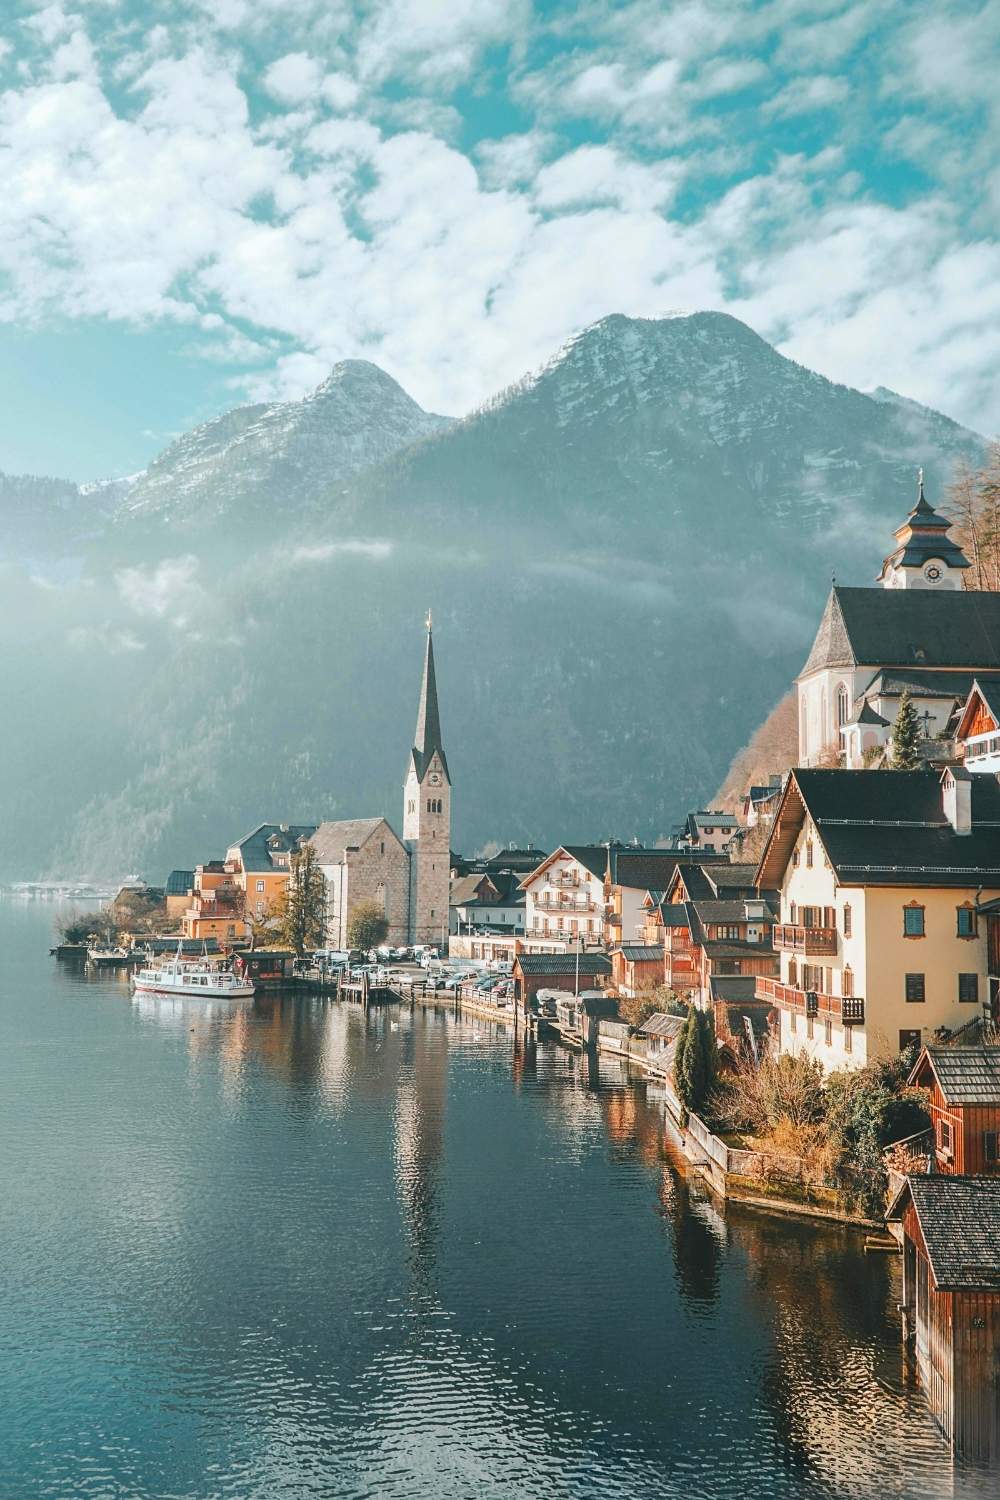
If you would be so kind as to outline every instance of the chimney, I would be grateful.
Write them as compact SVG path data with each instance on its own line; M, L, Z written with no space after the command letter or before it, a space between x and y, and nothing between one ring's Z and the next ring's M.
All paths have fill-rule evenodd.
M967 835L972 832L971 793L972 775L962 767L947 767L941 778L943 812L957 835Z

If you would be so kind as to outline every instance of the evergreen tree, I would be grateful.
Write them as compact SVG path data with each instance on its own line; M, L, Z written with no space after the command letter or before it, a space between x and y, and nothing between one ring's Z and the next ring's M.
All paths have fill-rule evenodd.
M702 1110L716 1081L717 1065L717 1052L712 1019L708 1013L692 1006L677 1045L674 1066L675 1082L679 1096L686 1109L697 1113Z
M327 915L325 878L319 866L314 848L307 844L292 856L289 879L277 921L277 927L282 943L301 957L307 949L319 947L325 939Z
M897 770L912 771L920 768L922 763L918 748L921 738L920 724L908 688L902 696L898 713L892 728L891 739L891 768Z

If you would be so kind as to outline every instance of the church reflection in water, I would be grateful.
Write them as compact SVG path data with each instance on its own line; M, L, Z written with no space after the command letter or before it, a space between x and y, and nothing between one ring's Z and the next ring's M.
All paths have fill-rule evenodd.
M597 1120L612 1163L644 1167L653 1186L648 1205L658 1214L670 1253L662 1263L690 1317L716 1320L732 1316L733 1267L767 1336L757 1375L760 1395L780 1436L785 1465L830 1482L849 1475L852 1493L913 1494L912 1454L901 1452L899 1432L919 1421L931 1430L899 1337L897 1306L901 1295L899 1265L892 1257L863 1257L859 1232L719 1203L688 1170L655 1084L630 1077L623 1062L572 1053L514 1032L431 1009L370 1008L270 993L245 1004L146 1000L134 1002L144 1021L181 1033L192 1065L217 1065L225 1099L237 1110L252 1110L255 1092L279 1084L291 1107L336 1119L350 1107L391 1123L392 1181L405 1236L409 1302L417 1319L439 1305L438 1260L452 1070L464 1055L488 1060L481 1066L508 1069L513 1089L544 1115L545 1128L568 1142L591 1140ZM955 1468L955 1496L990 1493L969 1487L968 1472ZM490 1173L488 1142L483 1141L482 1173Z

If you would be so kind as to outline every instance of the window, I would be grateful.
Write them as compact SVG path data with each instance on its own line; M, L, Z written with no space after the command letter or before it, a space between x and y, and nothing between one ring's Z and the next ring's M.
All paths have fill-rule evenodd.
M794 957L789 960L788 971L788 983L792 988L797 987L798 977L797 964Z
M723 924L718 927L718 937L723 940L735 941L740 939L740 929L738 925L734 924Z
M261 899L256 902L256 910L258 915L262 915L264 910L264 903Z
M257 880L256 885L256 891L259 893L263 893L265 890L265 880Z
M814 1038L814 1018L811 1016L807 1016L807 1038L810 1040Z
M790 1024L790 1030L792 1034L797 1033L797 1015L794 1009L789 1012Z
M811 869L813 866L813 843L809 840L806 844L806 867Z
M854 981L853 972L849 965L842 971L841 986L841 992L843 997L852 997L854 993Z
M380 843L380 853L384 855L385 851L385 844L383 839Z
M853 1052L853 1026L844 1026L843 1031L843 1044L845 1053L849 1054Z
M984 1159L987 1163L996 1164L1000 1158L1000 1152L998 1152L998 1144L1000 1144L1000 1133L993 1131L986 1131L984 1135Z
M903 908L904 925L903 932L906 938L916 938L925 936L925 908L921 905L914 903Z
M974 938L977 934L977 915L974 907L966 904L957 908L957 936L961 938Z
M905 999L907 1003L920 1003L925 1001L925 975L921 973L906 973L905 978Z
M792 861L793 867L798 867L800 860L799 852L798 849L794 849L792 857Z
M898 1034L899 1038L899 1052L903 1053L914 1047L919 1047L921 1042L921 1033L919 1029L901 1029Z
M938 1146L944 1154L951 1155L953 1151L953 1128L950 1122L943 1119L938 1119Z
M852 936L852 909L850 904L844 904L842 915L842 925L844 938L848 938Z
M827 1046L832 1046L832 1022L829 1018L824 1021L824 1041Z
M838 689L837 696L837 718L838 728L843 728L848 721L849 717L850 703L848 690L845 684L841 684Z
M960 1003L977 1003L979 998L979 973L958 973L958 998Z

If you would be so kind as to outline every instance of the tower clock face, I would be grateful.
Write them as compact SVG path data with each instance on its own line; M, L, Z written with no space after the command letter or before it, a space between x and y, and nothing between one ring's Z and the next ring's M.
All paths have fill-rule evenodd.
M936 562L929 562L924 569L924 577L928 583L935 584L939 582L942 576L942 569L940 564Z
M428 781L431 786L439 786L441 783L441 775L435 771L429 774Z

